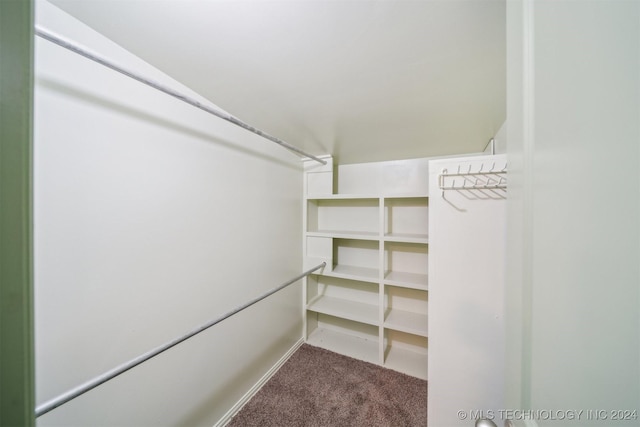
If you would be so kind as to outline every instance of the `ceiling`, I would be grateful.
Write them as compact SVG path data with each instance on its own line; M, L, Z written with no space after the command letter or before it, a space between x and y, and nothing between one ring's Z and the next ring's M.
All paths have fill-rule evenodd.
M481 151L505 121L506 91L506 69L505 0L340 1L318 0L279 1L259 0L222 1L218 0L50 0L54 4L242 120L313 154L333 154L342 164L477 152Z

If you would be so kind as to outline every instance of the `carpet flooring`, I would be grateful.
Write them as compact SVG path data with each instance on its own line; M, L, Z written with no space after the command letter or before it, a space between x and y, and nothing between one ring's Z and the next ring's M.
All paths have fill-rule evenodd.
M233 427L260 426L266 427L321 426L356 426L423 427L427 425L427 382L407 375L312 346L304 343L276 373L236 415L226 426Z

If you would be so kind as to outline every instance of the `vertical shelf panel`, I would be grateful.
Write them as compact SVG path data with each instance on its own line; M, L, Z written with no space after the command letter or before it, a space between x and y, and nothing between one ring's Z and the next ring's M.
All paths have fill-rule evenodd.
M313 160L308 158L303 159L304 177L304 192L305 198L314 196L319 197L330 196L334 191L334 175L333 158L329 155L323 155L318 157L326 161L326 165L319 164Z
M331 194L333 190L333 170L328 171L312 172L307 172L306 189L306 194L311 195L322 196Z
M384 343L384 334L385 302L384 283L383 281L385 272L384 271L384 251L381 249L384 241L380 241L381 248L378 252L379 280L379 317L380 321L379 336L378 354L379 364L384 365L385 352ZM385 207L385 200L381 197L379 201L379 228L381 236L384 234L386 220Z
M303 266L305 270L313 267L325 262L326 264L325 271L329 271L333 263L332 259L333 253L333 243L332 239L328 237L306 236L304 244L304 249Z

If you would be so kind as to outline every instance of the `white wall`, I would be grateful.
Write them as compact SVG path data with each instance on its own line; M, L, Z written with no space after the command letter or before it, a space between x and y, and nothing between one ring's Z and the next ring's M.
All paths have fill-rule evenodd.
M382 194L386 195L429 194L429 162L438 159L445 159L464 158L474 156L482 156L482 153L467 153L469 154L431 157L366 163L343 164L337 165L334 169L334 193L339 194Z
M334 193L339 194L370 194L374 195L381 194L387 195L400 194L428 194L429 184L428 165L430 158L418 158L394 161L363 163L340 165L334 168Z
M507 17L510 21L509 121L510 191L510 232L508 305L520 309L507 312L510 329L509 386L519 398L510 403L525 409L584 410L581 419L558 421L539 419L539 425L637 425L640 412L640 128L640 3L617 1L541 1L513 3ZM615 420L613 410L637 410L635 420ZM600 419L589 415L588 410L599 411Z
M35 273L37 404L41 403L203 323L301 272L301 211L302 177L300 159L282 148L41 39L36 40L35 145ZM38 425L190 425L213 425L302 336L301 287L299 283L41 418ZM197 95L46 2L37 2L37 23L188 94Z
M500 419L500 410L505 409L503 388L504 380L504 264L506 244L506 193L505 189L445 191L444 196L439 188L439 174L445 169L450 173L460 171L501 170L506 166L506 155L498 155L433 161L429 162L429 331L428 424L439 427L474 425L473 419L480 417ZM463 178L450 176L444 186L461 186Z
M507 133L506 120L494 136L494 154L505 154L507 151L506 131ZM491 144L487 144L487 145L483 151L484 154L491 154Z

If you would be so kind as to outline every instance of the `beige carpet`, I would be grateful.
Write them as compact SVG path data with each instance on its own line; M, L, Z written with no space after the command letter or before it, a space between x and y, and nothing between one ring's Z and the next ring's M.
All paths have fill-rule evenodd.
M229 423L229 427L262 426L284 427L293 426L356 426L423 427L427 425L427 382L413 377L312 346L304 344L241 410Z

